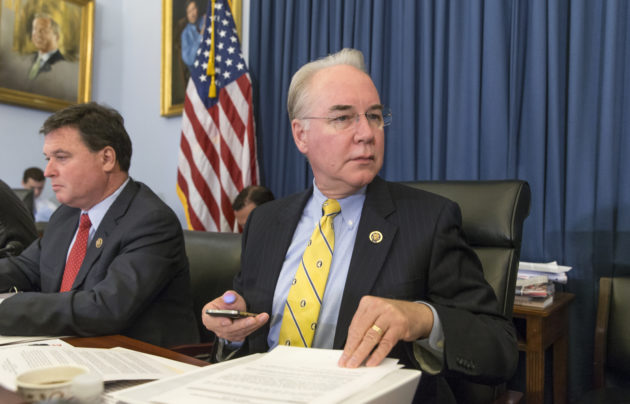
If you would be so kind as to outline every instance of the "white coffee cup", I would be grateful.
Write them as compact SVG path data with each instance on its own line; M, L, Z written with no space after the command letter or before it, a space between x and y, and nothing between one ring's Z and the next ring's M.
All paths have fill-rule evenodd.
M44 367L27 371L18 375L16 379L17 391L27 402L34 402L46 400L61 399L67 399L72 398L72 382L75 377L81 374L87 373L89 369L83 366L77 365L62 365L56 366Z

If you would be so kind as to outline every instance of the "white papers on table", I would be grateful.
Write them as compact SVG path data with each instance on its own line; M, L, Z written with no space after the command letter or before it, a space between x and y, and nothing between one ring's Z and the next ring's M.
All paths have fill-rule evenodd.
M547 263L533 263L520 261L519 264L518 276L534 276L543 274L547 276L549 280L557 283L566 284L568 280L566 273L573 268L569 266L558 265L556 261L554 261Z
M336 350L293 348L279 345L271 352L264 354L257 354L205 367L178 377L157 381L114 393L119 400L128 403L158 402L163 404L220 403L264 403L277 402L306 403L336 403L369 388L383 378L400 368L395 359L387 358L377 367L351 369L338 367L337 363L342 351ZM420 376L420 371L405 369L406 382L409 380L412 398Z
M8 345L22 343L27 343L36 341L47 340L47 341L55 337L45 336L4 336L0 335L0 349ZM65 345L70 346L70 345L64 342ZM56 341L62 341L57 339Z
M558 265L556 261L554 261L547 263L535 263L519 261L519 270L526 270L539 272L554 273L565 273L571 270L573 268L569 266Z
M0 362L0 384L9 390L16 390L15 379L18 374L27 370L45 366L52 366L68 364L76 364L85 366L103 378L104 382L122 380L152 380L175 375L198 367L170 360L119 347L110 349L94 348L80 348L60 346L35 346L24 344L23 345L3 347Z

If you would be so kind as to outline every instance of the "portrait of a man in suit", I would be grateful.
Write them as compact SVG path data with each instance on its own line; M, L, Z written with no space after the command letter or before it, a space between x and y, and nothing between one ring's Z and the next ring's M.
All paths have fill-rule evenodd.
M65 59L58 47L58 43L60 36L59 24L49 15L42 13L38 13L33 20L32 27L31 38L33 43L37 49L37 52L33 54L33 62L28 74L29 80L34 80L37 76L51 71L54 64Z
M0 87L71 102L77 102L79 94L79 45L82 20L80 7L74 4L64 4L65 7L55 6L47 3L46 7L37 7L32 3L27 3L22 9L8 10L1 16L0 25L0 77Z

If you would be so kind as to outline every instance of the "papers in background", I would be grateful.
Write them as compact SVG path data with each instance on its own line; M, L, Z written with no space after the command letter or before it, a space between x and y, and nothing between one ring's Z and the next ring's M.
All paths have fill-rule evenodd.
M568 280L566 273L573 268L569 266L558 265L556 261L554 261L547 263L533 263L520 261L518 273L519 276L537 276L543 274L547 276L550 281L559 283L566 284Z
M336 403L369 388L388 375L400 368L395 359L387 358L377 367L350 369L337 367L337 363L342 351L336 350L295 348L278 345L271 353L257 354L205 367L178 377L160 380L114 393L115 398L127 403L159 402L163 404L220 403L278 403L282 402L301 403ZM420 371L405 369L403 374L410 391L409 402L412 397L420 377ZM400 383L402 378L389 383L390 388Z
M119 347L110 349L94 348L81 348L71 347L66 343L60 340L54 340L66 345L55 345L45 346L39 343L35 346L31 344L24 344L1 347L0 368L0 384L10 390L16 391L15 379L18 374L37 367L71 364L83 365L102 377L105 382L123 380L152 380L175 375L198 368L195 366Z

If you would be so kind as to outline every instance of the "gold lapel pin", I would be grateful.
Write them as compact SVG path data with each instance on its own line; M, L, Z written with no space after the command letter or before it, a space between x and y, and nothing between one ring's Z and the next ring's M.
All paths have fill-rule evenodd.
M96 248L101 248L102 244L103 244L103 240L102 238L98 238L95 243Z
M372 243L376 244L380 243L383 239L383 236L381 232L379 231L373 231L369 234L369 238Z

